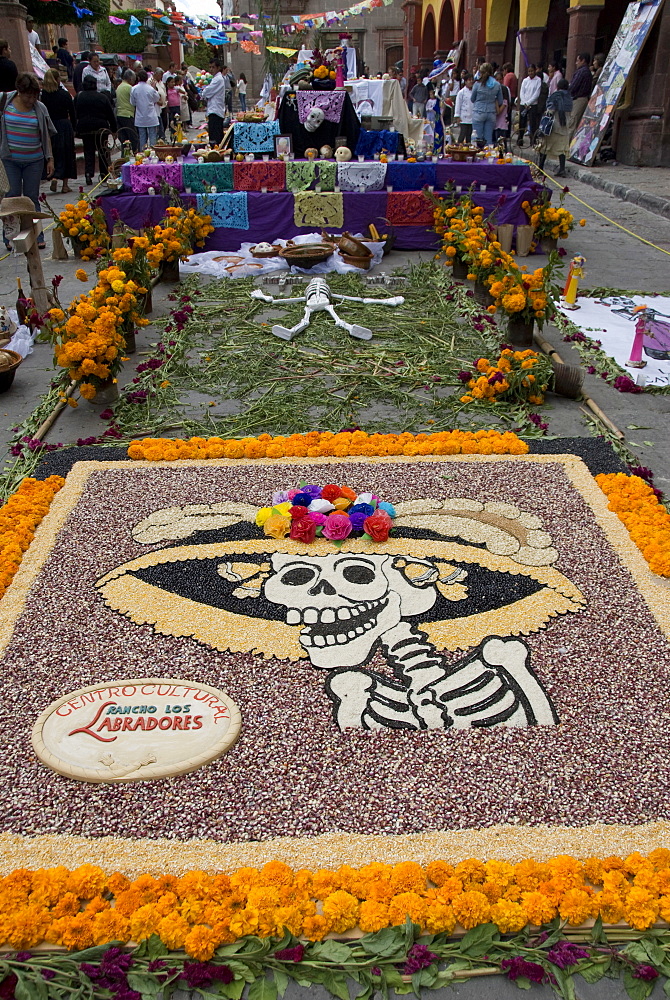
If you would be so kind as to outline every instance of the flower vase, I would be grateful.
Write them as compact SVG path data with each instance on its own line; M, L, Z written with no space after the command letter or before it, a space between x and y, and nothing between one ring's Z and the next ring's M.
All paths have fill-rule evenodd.
M510 253L512 247L512 243L514 231L514 226L511 224L501 224L497 226L497 238L501 245L502 252Z
M125 351L128 355L136 352L136 330L133 326L131 329L127 329L123 331L123 335L125 343Z
M466 279L469 272L467 263L462 260L457 254L453 259L453 277L456 279Z
M161 281L165 283L173 283L179 281L179 260L177 259L172 261L163 261L160 266L159 276Z
M532 349L533 345L533 338L535 323L534 319L528 320L520 314L509 314L507 325L507 341L514 347L521 350Z
M534 236L534 228L530 225L518 225L516 229L516 250L517 256L528 256Z
M92 406L105 408L119 399L119 394L118 385L116 379L110 376L101 383L94 398L86 401Z
M543 253L548 256L557 249L558 242L557 238L545 236L540 238L540 247Z
M477 278L474 285L474 297L477 302L484 307L487 307L494 304L494 300L490 293L488 286L484 282Z
M78 259L82 259L82 249L81 245L76 238L72 240L72 249L74 258Z
M138 301L139 303L141 313L146 316L150 314L153 310L152 289L148 286L146 293L140 297Z

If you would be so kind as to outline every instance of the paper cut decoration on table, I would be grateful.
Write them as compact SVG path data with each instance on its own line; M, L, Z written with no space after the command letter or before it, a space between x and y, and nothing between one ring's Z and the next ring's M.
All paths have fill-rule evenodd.
M250 293L252 298L268 303L286 303L305 302L305 312L302 320L290 330L276 323L272 329L272 334L288 342L310 325L313 312L326 311L334 321L336 326L346 330L355 339L372 340L372 330L355 324L348 324L338 316L332 303L334 298L340 301L352 301L367 305L374 304L397 306L404 303L404 297L400 296L382 299L356 297L332 293L325 278L315 277L308 283L304 296L289 298L276 299L257 289Z

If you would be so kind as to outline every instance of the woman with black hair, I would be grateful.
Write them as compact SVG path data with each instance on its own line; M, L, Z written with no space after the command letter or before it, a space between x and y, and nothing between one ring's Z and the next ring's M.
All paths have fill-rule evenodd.
M109 133L116 134L118 127L110 96L106 91L98 92L96 77L88 74L82 81L83 89L76 97L74 103L77 120L77 134L81 137L84 149L86 184L91 186L95 167L95 157L97 152L101 180L109 173L109 150L108 143Z

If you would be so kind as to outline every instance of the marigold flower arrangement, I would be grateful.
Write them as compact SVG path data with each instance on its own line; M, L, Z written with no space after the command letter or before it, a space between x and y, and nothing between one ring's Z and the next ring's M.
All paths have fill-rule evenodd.
M670 514L664 505L660 503L652 486L639 476L619 474L602 474L595 477L597 483L609 499L609 509L615 512L628 530L632 540L641 551L653 572L661 576L670 577Z
M367 934L405 924L408 915L426 934L452 934L457 924L467 930L490 922L503 934L515 933L528 925L544 925L558 917L575 928L599 915L607 924L623 921L640 932L670 917L670 852L661 848L648 854L580 860L562 855L541 863L530 859L515 863L469 859L453 865L440 859L424 866L409 861L395 864L372 863L356 869L344 864L336 870L296 871L275 860L259 869L247 866L229 874L191 871L181 876L144 874L132 881L120 873L108 874L88 863L72 871L60 867L35 871L18 870L0 880L0 943L15 949L32 948L44 941L73 951L112 942L143 942L155 935L168 949L182 949L201 962L209 961L219 947L250 935L281 938L286 930L309 941L320 941L329 933L343 935L357 927Z
M537 321L539 328L551 313L554 301L558 299L559 291L553 280L553 276L560 259L553 253L547 265L532 272L528 273L520 269L497 268L488 280L489 290L495 303L487 308L491 314L499 309L511 319L528 322Z
M111 238L108 232L105 217L101 208L90 204L85 198L81 198L76 204L66 204L64 210L57 215L49 204L45 197L44 202L53 216L56 223L56 230L69 240L74 250L80 252L82 260L93 260L111 245Z
M434 230L441 238L441 251L446 257L446 264L451 265L457 257L464 261L468 255L482 249L488 242L489 236L484 224L484 208L475 206L470 195L463 195L454 201L452 197L438 198L426 194L433 205Z
M126 325L141 326L149 323L141 314L140 296L144 295L147 289L128 277L120 267L112 265L99 270L97 285L88 293L73 300L66 311L58 306L49 311L49 320L43 336L54 344L54 358L57 365L68 370L71 379L82 380L78 390L85 399L93 399L104 382L114 376L120 366L125 343L123 332Z
M289 537L294 540L309 544L319 535L338 545L353 533L376 543L388 540L396 510L391 504L380 500L377 496L369 492L358 493L345 485L329 484L322 487L302 481L299 486L285 491L278 491L273 494L271 506L260 508L256 516L256 524L263 529L265 535L276 538Z
M531 350L517 351L505 347L493 365L487 358L480 358L475 364L473 373L466 371L459 373L461 380L466 383L466 393L460 397L461 402L470 403L478 401L491 402L501 401L530 403L536 405L541 405L552 374L551 363L547 357Z
M4 594L18 569L24 553L29 547L37 527L48 511L55 494L60 490L65 481L61 476L50 476L44 481L28 478L23 479L18 489L0 509L0 598Z
M574 216L563 204L565 196L563 191L560 196L560 203L558 207L551 205L551 192L544 187L538 197L531 202L524 201L521 206L526 213L533 228L537 239L547 238L552 239L565 239L574 227L575 223Z
M166 219L149 231L150 247L147 254L150 264L156 269L163 261L172 262L187 258L196 247L203 247L206 239L214 230L210 215L201 216L193 209L171 206L166 209Z
M368 434L362 431L344 432L317 432L273 437L267 434L239 439L205 438L195 437L188 440L160 438L148 438L130 442L127 455L133 460L172 461L187 459L250 459L296 457L302 458L360 456L402 456L477 454L527 454L529 446L514 433L485 430L473 432L454 430L428 434Z

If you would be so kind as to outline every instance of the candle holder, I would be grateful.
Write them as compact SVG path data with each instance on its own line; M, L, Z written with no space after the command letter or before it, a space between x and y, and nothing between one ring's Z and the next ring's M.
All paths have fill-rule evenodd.
M333 189L335 194L340 192L340 186L337 184L335 184Z
M263 154L263 161L265 162L269 162L269 154Z
M393 192L393 186L391 185L387 185L386 189L388 194Z
M315 186L315 190L317 193L321 193L322 189L321 184L316 184Z
M261 193L266 194L268 193L268 190L266 186L262 186L261 189Z
M365 157L362 155L358 155L358 161L360 162L364 162Z

